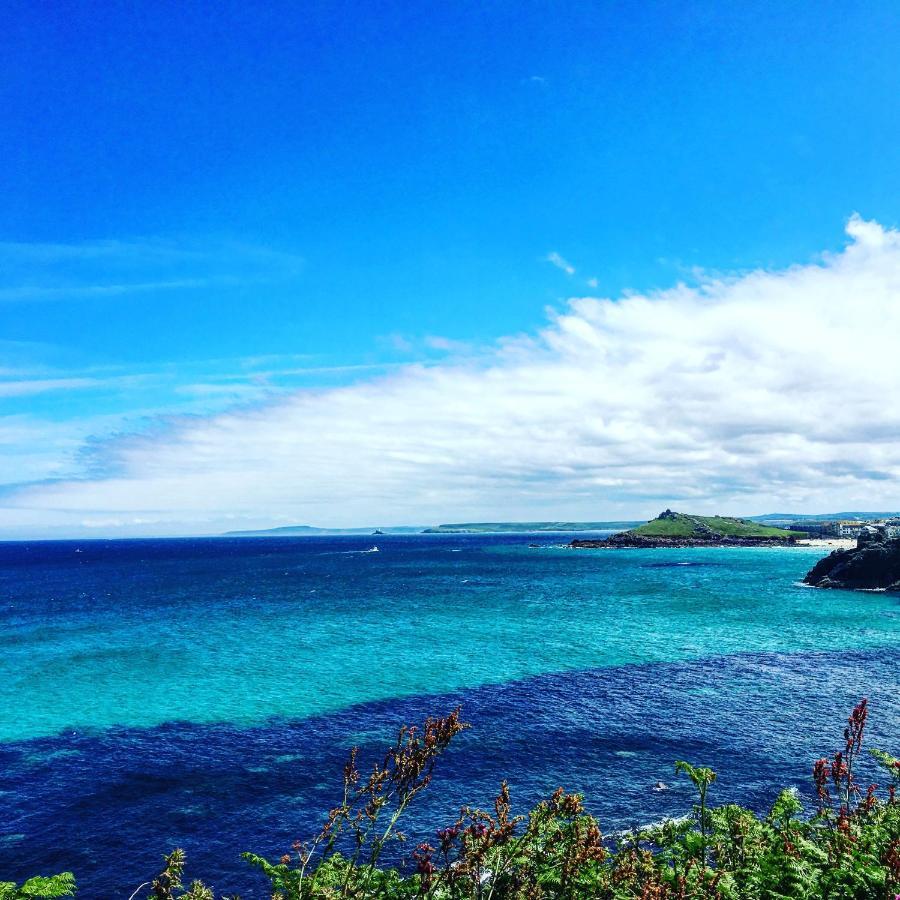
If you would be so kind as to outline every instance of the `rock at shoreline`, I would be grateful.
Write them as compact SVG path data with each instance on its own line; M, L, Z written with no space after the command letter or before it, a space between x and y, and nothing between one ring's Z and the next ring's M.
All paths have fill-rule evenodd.
M815 587L860 590L886 590L900 592L900 538L889 539L883 530L874 528L860 536L854 549L833 551L830 555L820 560L806 576L804 582Z

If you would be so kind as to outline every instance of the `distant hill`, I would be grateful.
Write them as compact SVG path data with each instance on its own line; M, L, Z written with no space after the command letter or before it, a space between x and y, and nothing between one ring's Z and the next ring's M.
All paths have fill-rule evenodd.
M626 533L635 537L648 538L681 539L715 541L723 538L776 539L802 538L807 536L804 532L791 531L747 519L718 516L702 516L680 513L666 510L656 518Z
M696 546L751 546L781 544L809 536L805 532L791 531L740 518L717 516L703 516L680 513L667 509L656 518L633 529L618 532L604 539L576 539L570 542L571 547L581 549L618 548L689 547Z
M332 535L371 535L376 533L389 534L412 534L421 533L423 526L378 526L342 529L331 529L305 525L293 525L267 529L235 531L226 532L221 536L228 537L278 537Z
M842 512L826 514L799 514L777 513L746 517L700 516L668 511L645 524L632 520L581 522L551 521L529 522L484 522L450 523L433 526L375 526L354 528L332 529L306 525L283 526L269 529L235 531L227 532L225 536L308 536L333 534L368 535L378 532L385 534L454 534L624 531L645 537L700 539L704 537L773 538L806 537L802 532L789 532L779 526L803 522L812 523L837 520L873 520L900 516L898 512Z
M336 535L407 534L469 534L492 533L581 532L625 530L640 523L635 521L605 521L601 522L525 522L467 523L445 524L430 527L418 526L376 526L355 528L331 529L305 525L283 526L269 529L230 531L222 535L229 537L272 537Z
M624 530L639 523L632 521L603 521L601 522L530 522L514 523L508 522L486 523L467 523L445 524L425 529L423 533L438 534L469 533L526 533L549 532L605 531Z

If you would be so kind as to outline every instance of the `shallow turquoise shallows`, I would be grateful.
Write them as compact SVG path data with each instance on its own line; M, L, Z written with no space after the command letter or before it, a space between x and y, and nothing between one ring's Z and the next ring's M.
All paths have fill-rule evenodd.
M274 716L300 718L366 701L503 682L548 672L717 656L747 651L831 650L897 646L900 639L900 603L895 595L816 591L797 583L823 551L809 548L573 551L546 537L379 536L375 538L324 538L9 544L0 546L0 707L13 712L0 719L0 740L6 741L116 725L150 726L169 721L254 723Z

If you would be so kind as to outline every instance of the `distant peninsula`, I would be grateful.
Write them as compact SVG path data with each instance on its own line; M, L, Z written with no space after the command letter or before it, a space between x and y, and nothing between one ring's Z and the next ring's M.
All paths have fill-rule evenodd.
M470 534L493 533L535 533L546 532L551 533L617 531L627 529L639 523L632 521L565 522L558 521L548 521L544 522L510 522L445 524L423 529L424 534Z
M502 533L556 533L620 531L639 524L638 521L625 521L577 522L550 521L536 522L483 522L444 524L433 526L376 526L353 528L325 528L307 525L295 525L256 530L228 531L223 537L278 537L344 535L473 534Z
M589 521L463 522L434 525L414 525L331 528L302 524L260 529L246 529L226 532L223 537L290 537L344 535L375 535L532 534L622 532L611 543L599 543L599 536L581 538L575 546L652 546L648 539L660 539L660 546L720 543L734 544L744 540L754 543L772 543L807 538L855 538L870 524L892 523L900 528L900 513L848 512L816 515L781 513L744 517L702 516L666 511L652 521L620 520ZM636 537L642 539L640 543L633 543Z
M230 531L223 534L222 537L284 537L307 536L348 535L405 534L417 534L422 532L424 526L375 526L352 528L327 528L305 525L291 525L266 529Z
M745 519L720 516L701 516L675 512L667 509L654 519L637 527L615 534L603 539L574 539L569 546L579 549L618 548L689 547L698 546L748 546L789 544L808 536L805 532L788 530Z

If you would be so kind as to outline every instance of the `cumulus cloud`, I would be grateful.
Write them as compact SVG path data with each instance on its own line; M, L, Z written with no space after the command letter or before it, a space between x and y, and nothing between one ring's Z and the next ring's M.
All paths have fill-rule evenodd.
M106 475L22 488L6 498L0 524L10 527L17 517L72 526L88 519L177 523L180 530L211 530L232 518L336 525L559 516L594 518L652 514L667 503L698 512L742 513L900 507L900 364L900 233L854 217L847 226L848 247L812 263L781 270L702 278L697 284L618 298L574 298L536 334L505 339L489 353L427 367L413 364L345 387L292 392L250 409L176 421L154 434L125 435L96 447L92 466Z

